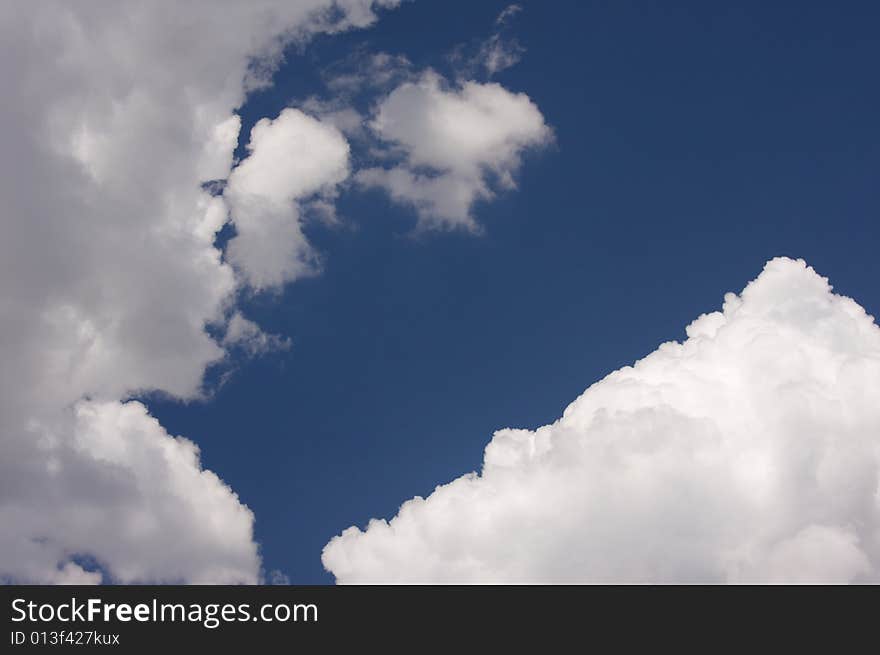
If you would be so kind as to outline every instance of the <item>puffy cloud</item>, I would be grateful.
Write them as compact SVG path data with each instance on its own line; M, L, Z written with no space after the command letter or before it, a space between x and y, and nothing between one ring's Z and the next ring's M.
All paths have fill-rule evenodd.
M240 282L213 242L228 216L225 200L206 191L204 183L228 177L240 124L234 110L244 102L246 90L265 83L285 44L314 34L364 26L376 19L374 7L396 5L394 0L196 1L183 3L99 2L48 1L0 6L0 69L4 82L4 101L0 106L5 141L0 156L3 234L0 250L0 579L37 582L98 581L104 572L117 581L254 582L261 566L253 539L251 513L215 475L201 469L194 445L171 437L130 396L144 390L158 390L182 398L199 397L205 368L224 356L224 348L204 329L229 317ZM86 570L91 557L100 570Z
M0 532L4 562L15 561L13 578L45 583L95 581L101 578L63 559L87 553L120 581L185 581L193 583L238 583L255 581L259 571L257 548L252 539L253 514L215 474L199 467L199 450L190 440L170 437L140 402L81 402L51 423L31 426L31 431L3 447L17 449L14 469L3 471L4 502L0 511L0 519L8 528Z
M847 582L880 580L880 329L854 300L833 294L828 282L801 261L774 259L740 295L727 294L722 311L705 314L689 325L684 343L666 343L631 367L624 367L588 388L555 423L534 430L503 429L487 445L482 469L437 488L427 499L410 499L390 522L373 519L364 531L351 527L324 547L323 564L343 583L382 582L584 582L607 581Z
M443 79L430 70L417 81L403 83L392 91L380 104L371 125L374 132L402 157L402 163L391 168L371 168L360 171L355 177L363 186L384 187L395 201L411 205L417 210L421 228L462 227L475 230L477 225L471 214L471 207L476 199L490 199L493 195L493 184L507 189L515 187L514 176L525 150L547 144L553 136L538 108L524 93L513 93L494 83L466 82L455 88L445 88Z
M231 211L238 235L228 243L227 252L231 262L239 268L250 285L257 289L278 286L314 271L316 256L302 232L300 202L316 195L332 195L336 186L348 176L349 145L339 129L308 115L297 109L287 108L275 120L261 119L252 129L248 146L249 156L232 171L224 194Z

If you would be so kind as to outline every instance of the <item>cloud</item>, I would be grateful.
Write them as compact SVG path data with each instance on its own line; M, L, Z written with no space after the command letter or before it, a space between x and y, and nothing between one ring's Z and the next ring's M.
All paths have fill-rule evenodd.
M357 110L343 102L323 100L313 96L308 98L299 104L300 109L316 117L322 122L333 126L348 138L363 139L365 131L364 118Z
M246 318L239 312L235 312L228 322L226 332L222 341L222 345L228 348L239 348L252 357L290 349L290 339L265 332L254 322Z
M394 55L384 52L370 53L360 48L347 57L324 70L322 75L329 90L333 92L335 100L340 98L348 100L365 90L386 89L413 77L413 65L405 55Z
M4 504L0 516L9 528L0 532L4 562L14 559L16 579L44 582L71 581L73 567L58 556L90 555L121 581L163 580L196 583L238 583L256 580L259 564L257 548L252 538L253 514L217 475L200 467L198 447L187 439L170 437L140 402L83 401L54 421L32 426L33 431L3 448L18 448L15 471L4 471ZM80 571L74 581L85 575Z
M495 22L496 26L502 26L507 24L517 14L523 10L522 6L518 4L510 4L498 15Z
M620 369L588 388L555 423L534 430L506 429L496 432L486 450L481 474L471 473L438 488L427 499L415 498L405 503L392 521L372 520L364 531L351 527L324 547L323 563L342 582L855 582L880 580L880 402L880 329L855 301L833 293L829 284L802 261L774 259L740 295L726 294L723 310L701 316L687 327L687 341L666 343L633 366Z
M0 69L4 82L4 101L0 106L5 138L0 160L3 231L0 250L0 580L29 582L114 581L257 582L261 564L253 537L251 512L217 476L201 468L194 444L169 435L132 396L149 389L186 399L200 398L204 369L225 356L224 348L205 329L234 315L236 291L243 283L213 243L228 214L225 198L208 192L204 183L228 177L241 123L234 112L244 101L247 88L265 85L286 44L315 34L364 26L376 19L375 7L396 5L396 1L332 0L178 3L43 2L0 6ZM290 276L274 251L268 254L269 269L252 267L253 252L239 245L243 271L258 282Z
M224 193L238 234L228 243L227 252L230 260L240 271L250 286L259 289L278 286L314 272L316 257L302 231L302 202L314 196L332 196L336 186L348 176L349 145L339 129L308 115L297 109L287 108L275 120L261 119L251 131L247 158L232 171Z
M455 47L449 57L455 70L455 77L459 80L489 78L517 64L526 50L517 39L509 33L513 19L523 8L519 5L509 5L497 17L494 23L494 29L488 37L461 44Z
M378 94L387 92L404 81L414 78L411 62L404 55L392 55L383 52L371 53L362 47L354 49L349 55L325 68L321 73L324 84L330 95L324 97L313 95L297 103L300 108L324 122L336 127L348 137L362 143L369 141L371 137L367 130L364 110L357 105L372 102Z
M497 17L495 23L495 31L481 45L473 63L481 65L490 77L518 63L525 49L516 39L507 37L505 33L514 17L523 10L522 6L515 4L510 4Z
M272 570L268 576L268 583L271 585L290 585L290 578L286 574L279 570Z
M482 44L478 56L479 60L485 68L490 77L513 66L520 61L524 49L515 41L504 40L500 35L495 34Z
M519 167L524 150L548 144L553 136L538 108L524 93L513 93L494 83L467 82L455 88L447 88L442 77L429 70L415 82L407 82L397 87L379 105L371 124L372 129L402 161L391 168L374 167L358 171L355 179L364 187L383 187L396 202L413 206L418 212L420 228L453 228L478 229L470 210L476 200L493 198L495 186L506 189L515 188L514 175Z

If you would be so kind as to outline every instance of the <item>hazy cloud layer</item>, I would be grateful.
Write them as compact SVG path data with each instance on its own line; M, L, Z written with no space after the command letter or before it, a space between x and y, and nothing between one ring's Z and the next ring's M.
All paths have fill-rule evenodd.
M703 315L687 327L687 341L666 343L631 367L624 367L592 386L565 410L562 419L536 430L500 429L486 448L482 472L469 474L436 489L432 496L407 501L392 521L372 520L364 532L351 527L326 545L322 561L340 582L448 582L729 581L843 582L880 580L880 402L880 329L854 300L834 294L826 281L801 261L775 259L740 295L726 294L722 311Z
M226 201L203 190L203 182L228 177L240 124L234 113L248 90L265 84L286 43L314 34L364 26L375 20L374 6L395 6L397 0L324 0L205 2L53 2L5 3L0 10L0 68L5 86L0 110L5 142L0 157L3 237L0 241L0 564L0 579L37 582L100 581L101 575L80 565L91 557L117 581L255 582L261 565L252 536L252 514L216 475L201 469L197 450L189 441L169 436L139 403L125 401L139 390L157 389L182 398L198 398L205 368L225 355L223 347L205 331L207 323L226 324L240 281L214 245L215 234L227 220ZM295 220L286 213L282 253L272 252L266 268L257 268L246 242L260 237L239 195L240 239L235 260L256 287L295 277L297 262L281 262L283 254L299 255ZM245 338L247 324L232 322L232 338ZM242 181L253 162L245 162L234 188L249 188Z

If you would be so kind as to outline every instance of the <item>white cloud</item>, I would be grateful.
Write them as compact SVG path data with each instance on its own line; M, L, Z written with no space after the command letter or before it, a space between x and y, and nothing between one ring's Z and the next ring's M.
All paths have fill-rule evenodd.
M360 142L369 141L370 135L366 128L367 119L362 111L355 108L362 95L373 97L390 89L406 80L413 79L412 64L405 56L385 53L371 53L362 48L358 48L343 59L329 66L322 71L323 82L330 93L329 97L311 96L297 103L302 110L336 127L345 135Z
M290 349L290 339L264 332L256 323L246 318L239 312L235 312L228 322L226 332L223 339L222 344L228 348L233 347L239 348L251 356L257 356Z
M430 497L406 502L392 521L373 520L364 532L351 527L324 547L323 562L340 582L572 582L605 581L851 582L880 580L880 329L855 301L832 293L827 281L801 262L781 258L769 262L762 274L739 295L727 294L722 311L703 315L687 327L687 341L667 343L631 367L624 367L589 388L555 423L534 430L500 429L486 448L482 473L467 475L437 489Z
M46 582L47 584L70 585L96 585L101 583L102 579L102 575L98 572L87 571L80 566L72 562L67 562L58 570L56 575L50 578Z
M523 7L518 4L510 4L498 15L495 22L497 26L502 26L508 23L514 16L522 11Z
M279 286L315 271L316 256L302 231L302 201L316 195L333 195L336 186L348 176L349 145L338 128L307 115L298 109L287 108L275 120L261 119L252 129L248 146L249 156L231 172L224 196L229 205L237 233L227 246L228 256L252 287L259 289Z
M487 38L456 46L450 55L455 71L456 79L463 80L492 76L513 66L519 62L525 50L516 38L510 35L510 27L515 15L522 11L521 5L509 5L496 18L493 31Z
M307 99L300 104L300 108L310 114L319 118L322 122L336 127L340 132L348 137L363 139L365 131L364 118L356 109L343 103L321 100L314 96Z
M189 440L170 437L140 402L82 402L71 411L60 414L54 421L32 426L29 434L4 442L4 450L16 449L15 471L4 471L4 501L0 517L7 528L0 532L4 564L14 560L14 577L39 582L69 581L75 571L62 558L87 553L121 581L175 580L196 583L242 583L256 580L259 564L257 548L252 539L253 514L215 474L200 467L198 448ZM82 579L84 571L73 578Z
M413 77L412 64L405 55L394 55L384 52L372 53L366 52L362 49L357 49L347 57L326 69L323 74L327 86L333 93L335 99L348 99L367 89L387 89Z
M291 585L290 578L286 574L279 570L272 570L268 576L268 584L273 585Z
M0 155L3 236L0 249L0 579L41 582L98 581L100 574L80 567L76 556L95 558L103 570L119 581L255 582L261 565L252 534L252 514L215 475L202 469L191 443L170 437L138 403L125 401L138 391L156 389L183 398L199 397L204 368L224 357L224 349L204 329L230 315L239 281L212 242L228 216L224 199L203 191L203 182L228 176L240 125L234 110L244 102L246 87L264 84L285 43L312 35L367 25L375 19L373 6L394 6L394 0L317 0L234 2L44 2L0 6L0 70L5 84L0 114L5 140Z
M516 41L509 41L496 34L490 37L481 47L478 56L479 60L485 68L490 77L513 66L520 61L524 49Z
M506 37L504 33L515 16L522 11L522 5L512 4L505 8L497 17L495 23L495 30L491 36L481 44L479 51L475 59L475 63L480 63L490 77L518 63L523 53L524 49L517 40Z
M524 94L515 94L494 83L465 82L458 88L445 88L443 80L430 70L415 82L407 82L397 87L379 105L371 126L375 133L403 158L402 164L391 168L370 168L359 172L355 177L362 185L384 187L395 201L412 205L417 211L421 228L463 227L472 230L478 227L470 212L476 199L490 199L493 195L493 186L511 189L524 150L549 143L553 136L536 105Z

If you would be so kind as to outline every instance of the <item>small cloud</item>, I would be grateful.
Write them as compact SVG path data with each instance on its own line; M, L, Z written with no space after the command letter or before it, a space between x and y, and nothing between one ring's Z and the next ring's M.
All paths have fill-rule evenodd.
M404 83L393 90L378 106L370 126L389 152L396 153L401 161L389 168L377 167L360 170L354 180L363 186L384 188L394 201L414 207L418 213L420 229L457 228L480 231L471 213L474 201L493 198L496 188L510 189L515 187L514 176L526 150L548 144L554 137L537 106L524 94L511 92L496 83L482 84L474 81L452 86L434 71L426 71L417 81Z
M523 10L522 6L518 4L512 4L508 6L500 13L496 19L495 24L499 26L505 25L517 14Z
M497 73L513 66L518 63L525 49L517 41L510 39L506 39L495 33L481 47L477 58L481 63L490 77Z
M269 572L267 580L268 584L278 586L287 586L291 584L290 578L284 573L277 569L275 569Z
M261 356L269 353L288 350L292 344L289 338L266 333L254 322L246 318L239 312L235 312L229 322L221 344L228 348L234 347L243 351L250 356Z

